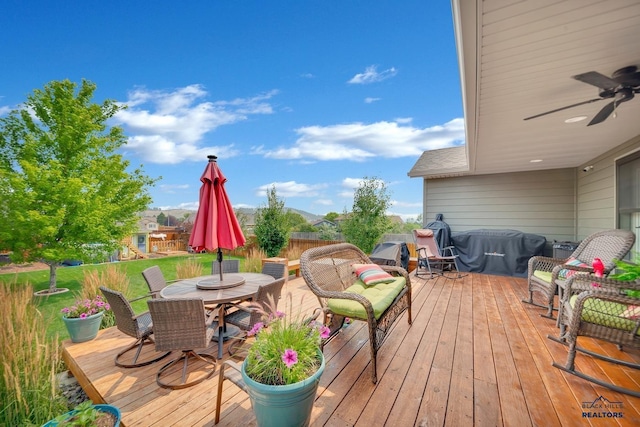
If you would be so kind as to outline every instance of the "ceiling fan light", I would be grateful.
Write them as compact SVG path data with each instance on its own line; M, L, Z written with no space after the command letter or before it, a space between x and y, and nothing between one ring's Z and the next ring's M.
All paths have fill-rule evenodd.
M563 121L566 123L574 123L582 121L587 119L587 116L576 116L574 117L569 118Z
M529 161L531 162L529 163L538 163L544 161L541 159L534 159Z

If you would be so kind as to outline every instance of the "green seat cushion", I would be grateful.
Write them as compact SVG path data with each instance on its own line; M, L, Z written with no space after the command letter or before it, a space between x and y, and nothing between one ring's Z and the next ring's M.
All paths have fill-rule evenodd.
M533 276L534 276L543 281L551 284L552 272L545 271L535 270L533 274Z
M628 312L629 306L611 301L606 301L595 298L588 298L585 302L582 313L582 320L587 322L617 329L630 331L634 329L636 321L626 317ZM575 307L575 302L579 295L573 295L570 300L571 307Z
M375 319L378 319L391 304L404 287L406 282L404 277L400 276L395 278L394 282L384 283L379 283L372 286L367 286L358 278L354 283L343 292L360 294L370 301L373 307ZM348 317L363 319L367 319L365 309L359 302L351 300L333 298L328 300L327 304L333 313Z

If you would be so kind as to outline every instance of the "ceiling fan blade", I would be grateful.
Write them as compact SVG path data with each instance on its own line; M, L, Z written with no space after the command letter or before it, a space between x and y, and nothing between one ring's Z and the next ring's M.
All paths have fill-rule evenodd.
M612 101L601 109L594 117L587 126L598 124L605 120L612 114L615 109L616 105L616 101Z
M602 100L604 98L597 98L593 99L574 104L556 109L542 113L532 116L522 119L524 120L528 120L536 118L553 113L571 108L578 106L587 104Z
M604 75L594 71L589 72L573 76L571 76L575 79L585 83L590 84L599 88L604 89L614 89L621 84L620 83Z

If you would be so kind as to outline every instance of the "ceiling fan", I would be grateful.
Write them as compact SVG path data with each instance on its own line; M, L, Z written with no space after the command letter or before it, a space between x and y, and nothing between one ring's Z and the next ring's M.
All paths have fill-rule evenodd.
M529 120L560 111L582 105L587 104L606 99L613 99L610 103L604 106L593 118L589 123L588 126L594 125L602 122L610 116L621 103L631 100L635 93L640 93L640 73L637 66L633 65L622 68L614 72L610 78L604 75L594 71L572 76L572 78L599 88L599 97L549 111L525 118L524 120Z

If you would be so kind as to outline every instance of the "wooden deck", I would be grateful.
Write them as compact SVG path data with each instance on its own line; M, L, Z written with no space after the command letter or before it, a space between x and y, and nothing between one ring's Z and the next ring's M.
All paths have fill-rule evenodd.
M417 279L412 273L413 295L413 325L408 326L405 313L378 353L378 385L371 384L367 335L364 323L354 322L324 348L327 365L321 380L312 417L312 425L345 426L553 426L612 425L631 426L640 424L640 399L616 393L562 372L551 366L553 360L564 363L567 351L564 346L548 339L547 334L558 334L554 321L540 317L542 309L520 303L526 292L526 281L522 279L474 274L456 280L441 278L430 280ZM64 360L92 400L116 404L122 411L124 426L213 426L218 374L195 387L170 391L156 386L155 377L159 364L128 370L115 367L113 357L132 340L112 328L101 332L97 339L86 343L64 342ZM255 425L250 404L246 395L229 382L225 382L220 426ZM606 377L619 384L640 389L640 372L608 364L579 354L576 367L589 373ZM640 352L620 352L612 345L581 338L580 345L623 358L640 362ZM304 308L310 310L318 304L300 277L285 284L296 302L305 292ZM593 402L601 396L614 404L612 409L586 409L582 406ZM623 418L583 418L583 412L618 412Z

